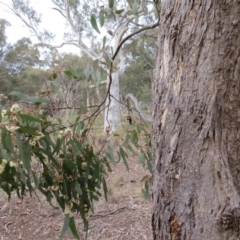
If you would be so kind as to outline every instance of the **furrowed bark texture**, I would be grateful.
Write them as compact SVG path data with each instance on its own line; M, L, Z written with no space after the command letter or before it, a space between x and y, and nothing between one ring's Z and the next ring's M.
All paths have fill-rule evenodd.
M153 132L152 136L154 167L153 192L154 205L152 221L154 239L167 240L177 240L181 239L204 240L212 239L221 240L240 239L240 81L240 0L165 0L161 3L158 52L153 90L154 94Z

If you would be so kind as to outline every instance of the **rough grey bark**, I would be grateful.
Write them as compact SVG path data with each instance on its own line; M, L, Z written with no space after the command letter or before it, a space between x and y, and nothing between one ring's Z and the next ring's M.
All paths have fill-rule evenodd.
M153 89L154 93L153 126L153 152L154 166L153 195L154 203L152 223L154 239L169 240L187 239L196 240L233 240L240 239L240 81L240 0L165 0L161 2L158 52Z

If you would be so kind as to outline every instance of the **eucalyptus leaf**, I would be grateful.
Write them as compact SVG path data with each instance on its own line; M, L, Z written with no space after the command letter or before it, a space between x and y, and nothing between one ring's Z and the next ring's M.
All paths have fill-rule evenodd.
M103 37L103 42L102 49L106 48L105 47L106 41L106 36Z
M109 8L112 9L113 9L114 5L114 0L110 0L108 1L109 3Z
M69 227L70 219L70 218L69 214L65 214L64 222L62 230L60 235L60 239L63 239L64 236Z
M102 9L99 14L99 18L100 26L102 27L104 25L105 15L104 17L104 12Z
M125 9L119 9L121 10L116 10L115 13L118 14L122 14L120 13L124 12Z
M78 233L74 219L74 217L70 217L69 226L71 230L72 233L76 239L80 240L80 237Z
M99 28L98 28L96 20L94 16L95 15L91 15L91 24L92 26L95 30L97 32L100 34Z

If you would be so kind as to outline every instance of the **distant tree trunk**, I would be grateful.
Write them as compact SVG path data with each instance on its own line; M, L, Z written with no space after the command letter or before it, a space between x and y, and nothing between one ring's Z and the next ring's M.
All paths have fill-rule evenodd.
M120 96L119 79L120 75L124 72L126 67L125 60L125 56L123 55L123 51L120 50L120 51L114 61L113 67L114 65L114 67L112 75L112 81L109 92L110 96L106 99L105 107L104 124L104 131L110 131L111 133L115 131L117 128L121 127L120 108ZM121 30L119 33L115 33L114 44L114 52L118 48L119 42L121 39ZM107 87L108 89L109 80L108 78L107 83Z
M120 111L120 102L119 97L120 99L119 90L119 71L117 71L112 74L112 81L110 89L110 97L107 98L105 106L106 106L105 110L104 121L104 131L108 131L113 132L119 127L121 126Z
M159 49L155 73L154 88L153 130L152 134L154 167L153 192L154 205L152 222L154 239L163 240L178 240L182 239L201 240L235 240L240 239L240 123L240 0L235 0L161 0L159 36Z

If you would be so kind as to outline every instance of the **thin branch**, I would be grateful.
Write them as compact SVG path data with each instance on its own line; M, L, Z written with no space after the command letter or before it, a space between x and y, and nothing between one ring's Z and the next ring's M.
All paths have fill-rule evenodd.
M57 8L52 8L52 9L58 11L64 18L68 18L63 14L63 12Z
M78 47L79 47L77 43L70 41L72 42L64 42L58 45L53 45L43 42L35 44L33 45L35 46L39 46L53 48L60 48L64 46L65 45L72 45Z
M149 29L151 29L155 28L159 26L159 22L158 20L155 24L144 26L146 27L142 27L142 28L135 31L124 38L119 44L112 58L113 59L115 59L123 44L129 39L135 35L140 33Z

